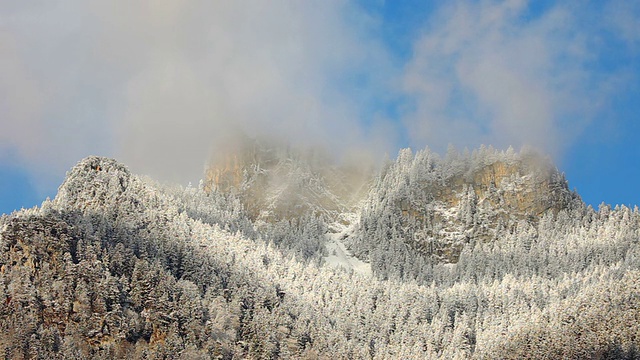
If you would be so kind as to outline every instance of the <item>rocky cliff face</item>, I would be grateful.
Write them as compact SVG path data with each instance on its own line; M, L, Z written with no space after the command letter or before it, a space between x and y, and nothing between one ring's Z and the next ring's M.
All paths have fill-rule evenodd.
M567 207L570 202L574 199L575 195L570 192L564 176L550 163L541 158L532 157L511 161L500 160L472 169L464 174L454 174L442 182L426 182L419 185L427 195L428 199L458 213L459 221L464 215L464 210L471 213L478 212L486 215L493 214L490 222L495 223L500 220L505 221L512 219L534 221L547 211L557 212ZM402 211L408 216L419 216L419 212L409 206Z
M548 210L558 211L566 207L574 197L568 189L568 185L563 175L551 163L536 157L526 157L516 162L507 163L503 161L497 161L478 169L472 176L472 180L466 184L472 187L476 197L480 199L484 199L494 207L499 207L520 218L539 216ZM462 181L458 179L456 185L460 186Z
M569 190L567 181L550 160L534 153L499 152L491 148L483 148L469 155L450 154L443 158L427 150L414 154L408 149L401 151L397 160L383 168L376 181L372 175L360 169L334 166L321 152L309 150L305 151L252 140L236 144L232 151L212 162L206 173L205 189L234 194L239 197L253 220L276 222L281 219L301 218L307 214L322 216L326 220L335 221L345 212L360 213L360 224L354 224L353 234L345 239L361 259L369 260L373 250L392 237L391 233L375 233L381 229L394 229L396 236L419 253L446 263L456 263L465 246L479 242L489 242L505 235L518 227L535 227L539 219L546 213L557 213L579 200L579 196Z
M301 149L263 141L244 139L234 146L231 152L223 152L213 159L205 172L205 190L236 194L241 199L251 217L255 220L273 222L282 219L298 218L308 214L334 219L341 213L347 211L363 198L366 190L364 185L367 180L365 171L355 167L336 167L322 151L315 149Z
M491 241L511 231L517 226L535 226L540 218L547 212L557 213L579 199L577 195L570 191L563 175L549 160L535 154L516 154L512 152L498 152L492 149L466 157L451 157L442 159L426 150L415 155L407 151L401 153L397 161L382 174L370 194L367 206L362 210L361 221L353 241L353 248L364 257L371 256L372 249L378 249L380 244L362 244L369 239L386 238L374 233L375 229L384 228L396 229L396 236L419 252L447 263L456 263L463 248L468 244Z

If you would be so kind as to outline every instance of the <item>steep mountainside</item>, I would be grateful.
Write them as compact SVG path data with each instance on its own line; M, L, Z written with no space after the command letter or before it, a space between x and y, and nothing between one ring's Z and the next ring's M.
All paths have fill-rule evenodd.
M352 250L360 257L386 258L385 263L389 264L387 257L382 255L391 242L397 240L404 242L417 252L433 260L448 263L456 263L464 246L473 246L475 242L490 242L515 231L516 227L534 229L541 218L549 213L555 214L582 204L577 194L570 191L563 175L547 160L534 153L518 154L511 150L499 152L491 148L482 148L470 155L462 156L451 150L444 159L426 149L414 154L408 149L401 151L396 162L387 165L377 179L361 212L360 222L350 240Z
M230 148L228 152L212 161L206 172L205 190L237 195L252 219L260 222L275 223L283 219L296 219L309 215L318 216L329 225L341 219L343 225L352 225L352 230L345 233L342 239L361 260L371 261L372 254L389 245L382 239L399 238L418 253L433 260L448 263L455 263L465 245L478 241L487 242L514 230L516 226L534 228L540 218L548 212L557 213L574 205L580 205L579 197L569 190L565 178L550 161L532 152L519 154L510 149L504 152L484 147L471 154L462 155L451 149L444 159L426 149L414 155L409 149L401 151L397 160L386 165L379 175L360 169L336 166L318 150L303 150L247 139ZM359 214L361 220L356 225L347 222L355 216L340 216L347 213Z
M321 218L305 213L290 219L264 221L245 211L243 199L219 187L207 190L163 186L130 173L125 166L110 159L89 156L70 170L55 199L35 208L0 217L0 356L5 358L74 359L494 359L640 359L640 211L636 208L602 206L598 211L584 206L555 169L526 155L484 149L468 156L446 156L443 160L426 150L414 154L403 150L396 162L385 165L359 211L343 218L339 232L332 233ZM328 257L319 243L342 240L370 264L375 277L333 266L347 249L341 245L333 248L344 252ZM430 235L436 245L455 250L430 251L425 245Z
M283 145L279 143L245 138L219 154L212 161L205 174L205 189L236 194L241 200L252 218L268 222L273 222L283 219L299 218L304 214L311 214L334 220L343 212L351 210L366 194L371 170L363 166L336 166L320 149L301 149Z

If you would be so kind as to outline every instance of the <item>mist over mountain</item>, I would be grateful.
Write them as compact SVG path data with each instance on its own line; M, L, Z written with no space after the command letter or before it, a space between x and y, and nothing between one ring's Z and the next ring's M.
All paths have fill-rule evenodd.
M429 150L401 150L397 158L380 163L336 161L321 150L246 138L215 154L198 188L164 185L134 174L115 160L93 156L82 160L69 171L54 200L0 218L0 354L6 358L201 358L378 359L403 358L484 359L556 358L636 359L640 357L640 210L626 207L587 207L550 160L532 151L497 150L489 146L461 153L451 147L443 157Z
M374 163L363 159L343 159L339 164L335 156L320 147L316 146L306 148L272 140L243 137L224 151L218 151L206 169L204 183L205 191L216 191L235 194L241 199L252 218L269 221L286 218L295 218L307 213L322 216L325 220L336 219L339 214L354 209L366 195L374 174Z

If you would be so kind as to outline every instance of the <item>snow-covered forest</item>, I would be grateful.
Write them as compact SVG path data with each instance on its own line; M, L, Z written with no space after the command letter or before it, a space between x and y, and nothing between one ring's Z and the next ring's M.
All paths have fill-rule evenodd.
M79 359L93 358L276 359L522 359L633 359L640 358L640 210L623 206L592 208L583 204L557 169L545 159L529 152L501 151L483 147L468 154L451 149L443 158L428 150L402 150L396 160L387 162L371 180L368 194L335 217L311 212L266 222L249 214L239 193L196 187L167 186L130 173L125 166L107 158L91 157L82 160L68 174L55 199L46 201L39 207L20 211L0 218L0 355L6 358Z

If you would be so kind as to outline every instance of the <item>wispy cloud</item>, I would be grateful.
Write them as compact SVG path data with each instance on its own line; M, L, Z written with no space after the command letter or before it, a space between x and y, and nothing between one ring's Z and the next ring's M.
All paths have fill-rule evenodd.
M425 143L441 148L448 142L465 146L485 143L501 146L527 144L556 154L569 139L561 129L574 122L587 97L585 86L589 84L589 76L583 69L590 56L585 46L584 34L576 29L571 9L556 6L538 14L531 14L526 1L506 1L456 2L442 8L432 17L423 34L415 43L413 57L407 66L404 77L404 88L411 97L414 106L405 120L415 143Z
M111 141L105 116L112 92L117 93L116 89L109 87L109 77L92 57L92 51L100 45L94 41L93 20L84 10L83 3L79 1L70 1L64 4L51 2L4 2L0 3L0 160L22 165L28 169L39 187L50 191L52 174L61 174L81 156L91 153L109 151Z
M605 25L609 27L613 31L630 46L637 52L637 48L640 43L640 1L635 1L615 0L613 1L608 1L605 6L604 13L607 20Z
M365 57L370 55L358 28L347 25L345 14L349 10L343 2L245 1L229 3L200 1L161 13L151 13L142 9L117 26L121 29L137 29L140 17L149 21L143 27L152 31L155 42L135 39L136 57L144 59L142 67L126 82L125 105L118 131L119 146L125 159L144 166L146 171L152 172L159 167L152 162L184 164L184 168L202 170L202 160L220 138L239 128L251 135L271 135L304 142L329 139L327 132L332 129L336 139L346 141L351 137L358 137L357 109L335 84L341 75L366 69ZM118 54L121 40L130 36L131 31L126 30L122 33L107 31L107 42L115 45ZM126 159L134 153L141 158ZM200 154L189 159L184 154ZM105 11L117 11L109 5ZM132 56L127 48L125 56Z
M0 2L0 160L25 164L44 186L52 186L69 166L82 157L92 153L116 156L138 172L173 181L198 180L207 157L221 140L239 129L250 135L269 135L306 144L318 142L340 151L353 144L382 152L400 144L395 143L397 133L406 133L413 145L443 149L447 143L472 147L484 142L499 146L530 144L560 155L581 129L629 77L619 69L597 67L609 36L624 42L631 53L637 49L638 4L620 0L604 7L573 1L534 11L528 1L451 1L428 12L422 24L415 19L413 53L404 64L392 36L383 37L385 21L350 1L239 0L231 2L150 0L49 2L35 1ZM382 12L389 3L374 7Z

